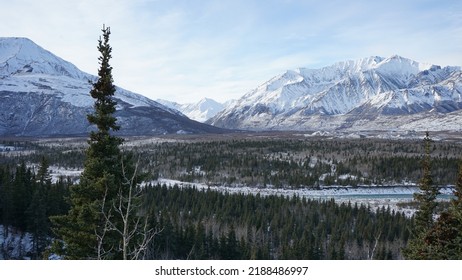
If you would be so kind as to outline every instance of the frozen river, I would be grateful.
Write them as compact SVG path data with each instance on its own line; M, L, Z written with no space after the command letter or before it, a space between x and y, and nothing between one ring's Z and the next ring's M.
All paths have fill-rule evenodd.
M180 187L194 187L200 190L213 190L230 193L253 194L259 194L263 196L272 195L281 195L289 197L295 196L304 197L311 199L334 199L337 203L347 202L362 204L370 206L373 211L384 206L388 207L392 210L402 212L409 216L413 215L416 209L408 208L402 208L399 204L405 202L411 202L413 199L413 194L419 190L417 186L413 185L379 186L346 187L340 186L332 186L315 189L287 189L265 188L260 188L245 186L212 186L204 184L184 182L167 179L160 179L152 183L166 184L168 186L178 185ZM454 187L448 186L439 189L442 194L437 198L440 200L450 200Z

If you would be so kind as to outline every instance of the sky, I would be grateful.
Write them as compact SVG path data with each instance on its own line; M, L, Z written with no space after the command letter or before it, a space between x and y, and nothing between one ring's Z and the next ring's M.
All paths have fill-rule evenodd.
M390 0L384 1L362 0L298 0L81 0L65 1L59 0L17 0L2 2L0 12L0 37L26 37L47 50L72 63L85 72L96 75L98 68L98 52L96 48L103 24L111 28L110 44L113 49L111 63L115 85L146 96L152 99L164 99L181 103L192 103L206 97L222 102L240 97L275 76L296 68L319 68L341 61L358 59L373 56L388 57L397 54L417 61L445 66L462 66L462 0Z

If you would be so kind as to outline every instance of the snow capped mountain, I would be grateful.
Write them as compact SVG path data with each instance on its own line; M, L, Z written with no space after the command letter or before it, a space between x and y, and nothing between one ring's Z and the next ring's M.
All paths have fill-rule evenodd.
M55 76L65 76L76 79L90 79L91 76L81 71L72 64L54 55L48 51L42 48L27 38L0 38L0 77L24 74L45 74Z
M89 93L92 87L91 82L96 81L96 77L81 71L72 64L52 54L26 38L0 38L0 135L46 136L53 135L78 135L87 134L91 128L86 119L86 115L92 112L94 100ZM216 128L193 121L181 114L141 95L117 87L114 98L117 102L117 110L115 114L122 129L118 132L123 135L153 135L169 133L200 133L221 131Z
M202 98L199 102L195 103L181 104L174 102L160 99L156 101L168 107L176 110L180 112L189 118L200 122L204 122L209 119L215 116L219 112L224 109L224 105L212 99L208 98Z
M320 69L308 69L302 68L288 71L275 77L246 94L234 104L228 107L207 122L221 127L258 130L273 129L362 129L366 126L377 129L400 129L396 122L399 117L413 115L414 121L417 116L421 118L436 117L440 118L439 114L444 114L462 109L462 73L460 67L443 67L418 62L395 55L388 58L375 56L353 61L340 62ZM380 125L374 122L381 120Z

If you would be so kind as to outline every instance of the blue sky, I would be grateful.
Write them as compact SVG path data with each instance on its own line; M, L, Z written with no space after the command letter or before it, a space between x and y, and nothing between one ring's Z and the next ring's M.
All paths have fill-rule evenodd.
M73 1L51 0L16 0L2 3L0 33L2 37L26 37L89 73L96 74L98 67L96 44L103 24L111 27L112 64L115 84L154 99L160 98L183 103L197 101L206 96L221 101L239 97L276 75L297 67L317 68L341 61L361 58L375 55L387 57L396 54L419 61L441 65L462 65L462 1L442 0L392 0L384 1L362 0L337 1L287 0L269 0L265 1L239 0L204 1L194 0L91 0Z

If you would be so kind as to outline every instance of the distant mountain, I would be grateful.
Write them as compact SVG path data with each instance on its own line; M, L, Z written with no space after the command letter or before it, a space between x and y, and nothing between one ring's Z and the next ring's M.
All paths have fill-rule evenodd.
M0 135L33 136L79 135L87 134L92 128L86 120L86 115L92 111L94 102L89 93L92 87L90 81L96 81L96 77L81 71L74 65L56 56L25 38L0 38ZM117 87L114 98L117 103L117 110L115 114L122 129L117 134L126 135L154 135L172 133L212 133L224 131L215 127L190 120L178 112L136 93Z
M213 117L222 110L224 109L225 105L218 102L212 99L208 98L204 98L196 103L180 104L175 102L159 99L156 101L172 109L174 109L180 112L189 118L200 122L204 122L209 119Z
M344 129L361 130L401 129L406 130L416 128L434 130L442 130L456 127L462 120L462 76L461 67L443 67L418 62L395 55L389 58L371 57L354 61L346 61L318 69L308 69L302 68L288 71L272 79L246 94L240 99L206 122L220 127L244 129L263 130L273 129L278 130Z

